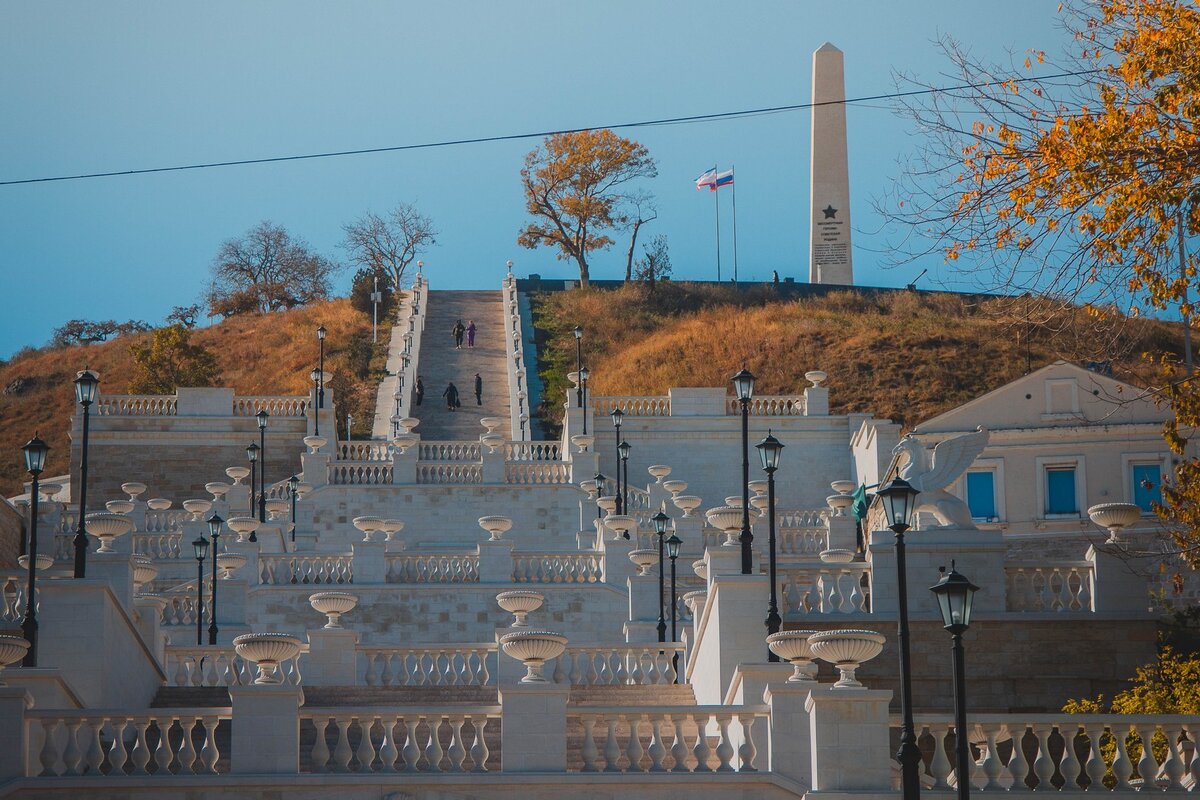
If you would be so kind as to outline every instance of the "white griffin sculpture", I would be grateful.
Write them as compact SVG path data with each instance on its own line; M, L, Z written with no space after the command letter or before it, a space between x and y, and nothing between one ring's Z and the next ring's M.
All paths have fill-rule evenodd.
M892 451L893 455L907 453L909 460L899 469L899 476L919 491L914 512L928 511L938 519L938 528L975 529L968 506L963 500L943 490L960 477L985 448L989 440L989 432L981 426L976 431L942 441L931 450L920 442L913 434L906 435Z

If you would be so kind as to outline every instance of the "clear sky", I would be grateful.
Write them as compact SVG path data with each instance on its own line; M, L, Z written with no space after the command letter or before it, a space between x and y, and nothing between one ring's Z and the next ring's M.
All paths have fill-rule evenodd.
M250 2L4 2L0 9L0 180L369 147L596 125L799 103L811 99L811 52L828 40L845 51L848 97L889 92L896 69L933 79L945 66L932 41L940 32L955 35L983 55L1005 59L1008 49L1060 48L1054 0L1008 2L655 2ZM70 318L160 321L172 306L197 302L219 243L269 218L330 256L344 258L341 226L367 210L383 211L400 199L416 204L437 222L441 244L425 256L432 288L497 287L507 258L520 274L571 277L574 269L547 250L527 251L514 244L524 216L517 173L532 140L401 153L0 188L0 357L47 340L53 328ZM714 278L713 203L691 181L712 164L737 166L739 263L743 279L769 279L772 269L804 281L807 277L809 113L798 111L732 121L657 127L631 132L658 160L659 177L650 183L661 213L644 235L667 234L677 278ZM900 286L937 262L886 270L880 250L886 243L870 201L887 191L899 157L913 145L905 124L881 102L848 109L856 283ZM616 278L623 273L623 244L593 258L593 278ZM725 205L723 257L732 247Z

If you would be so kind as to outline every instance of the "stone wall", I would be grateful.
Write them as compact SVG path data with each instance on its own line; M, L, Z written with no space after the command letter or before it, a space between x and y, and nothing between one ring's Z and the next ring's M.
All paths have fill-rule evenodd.
M24 537L24 519L22 513L0 497L0 568L12 568L17 566L17 560L22 548L22 541Z

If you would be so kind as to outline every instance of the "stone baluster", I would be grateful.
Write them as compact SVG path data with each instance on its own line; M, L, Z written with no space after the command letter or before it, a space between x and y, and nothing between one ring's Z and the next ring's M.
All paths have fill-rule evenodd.
M662 736L662 728L663 718L659 716L655 716L651 721L651 742L648 752L651 760L651 764L648 771L653 772L664 772L665 770L663 763L666 753L666 749Z
M1013 749L1007 768L1012 779L1011 786L1011 791L1023 791L1028 788L1029 764L1025 756L1023 744L1027 725L1018 723L1007 726L1010 732Z
M639 723L642 718L642 715L622 715L623 720L628 719L629 735L626 750L626 756L628 760L628 771L633 772L643 771L640 764L645 751L640 739L639 728Z
M441 764L444 752L440 742L439 732L443 719L438 715L434 715L427 718L429 737L424 753L427 761L427 770L431 772L443 772Z
M689 752L686 743L683 726L687 716L680 714L670 715L674 735L670 751L673 761L672 772L688 772L687 757Z
M1200 746L1197 741L1197 731L1200 726L1194 723L1188 723L1185 727L1192 750L1192 756L1187 771L1192 780L1193 792L1200 786Z
M1117 781L1116 790L1121 791L1130 791L1132 788L1129 782L1133 772L1133 765L1127 750L1126 737L1128 730L1123 726L1115 725L1110 728L1116 747L1116 755L1110 768Z
M1051 780L1055 772L1055 765L1051 756L1049 740L1050 736L1053 731L1053 724L1046 723L1042 725L1030 725L1032 730L1037 739L1038 745L1037 753L1032 766L1037 779L1036 789L1043 791L1053 790Z
M1141 755L1137 763L1137 772L1143 783L1143 790L1148 791L1154 788L1154 781L1158 773L1158 764L1153 755L1152 738L1156 727L1152 724L1143 723L1134 727L1141 741Z
M582 716L582 723L584 731L584 737L581 749L581 754L583 761L582 772L594 772L598 771L597 761L599 754L594 738L595 716Z
M1087 737L1089 753L1083 767L1088 779L1088 789L1095 787L1099 789L1103 784L1103 779L1108 771L1101 752L1100 741L1104 734L1105 728L1103 724L1094 723L1085 726L1085 732Z
M474 740L470 750L470 754L473 765L473 772L487 772L487 761L490 754L485 737L485 731L488 720L486 716L481 715L477 717L468 717L472 724L475 732Z
M614 716L610 716L605 720L607 727L605 745L604 749L605 765L604 771L609 772L619 772L620 770L618 762L620 754L620 750L617 739L616 730L617 718Z
M373 771L376 753L371 735L376 716L355 717L359 729L360 735L359 745L355 752L355 756L358 762L358 771L365 772Z
M726 772L733 771L732 761L735 751L730 738L729 727L732 719L730 715L717 715L717 721L720 734L719 741L716 751L719 761L718 772Z
M1062 738L1064 750L1062 758L1059 764L1059 771L1063 778L1064 782L1062 789L1066 791L1074 791L1082 787L1078 781L1082 775L1082 769L1075 750L1075 741L1079 732L1080 726L1076 724L1067 723L1057 725L1059 733Z
M405 764L404 772L415 772L418 768L418 762L422 753L417 741L416 727L418 723L418 719L411 717L404 717L406 740L402 752Z
M695 722L698 731L695 743L691 751L696 762L695 772L713 772L712 768L708 763L712 750L707 741L705 731L709 718L709 714L693 714L692 718Z
M1168 741L1168 750L1166 758L1160 768L1161 773L1169 780L1168 791L1181 791L1185 788L1182 783L1186 768L1183 759L1180 742L1183 731L1179 728L1168 728L1165 724L1162 730Z

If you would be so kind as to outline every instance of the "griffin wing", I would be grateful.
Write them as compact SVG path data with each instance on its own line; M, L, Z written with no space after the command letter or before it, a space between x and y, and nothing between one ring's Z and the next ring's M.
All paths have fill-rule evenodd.
M984 450L989 440L989 431L981 426L974 432L947 439L934 447L930 471L922 476L922 491L929 492L943 489L959 477Z

